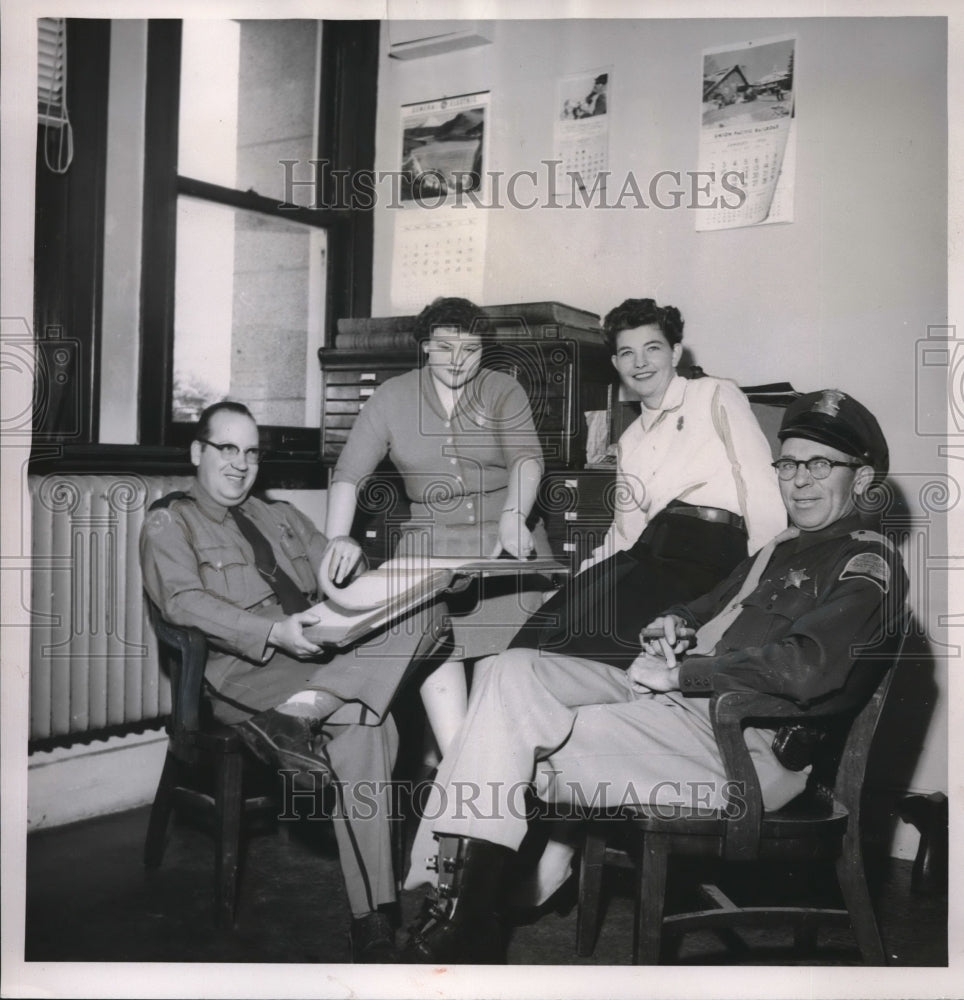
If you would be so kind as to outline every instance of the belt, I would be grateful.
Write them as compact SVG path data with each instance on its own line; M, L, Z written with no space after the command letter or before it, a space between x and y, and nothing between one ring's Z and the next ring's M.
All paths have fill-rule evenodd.
M743 517L725 509L685 504L670 505L665 508L666 514L694 517L708 522L724 524L745 532L745 521Z

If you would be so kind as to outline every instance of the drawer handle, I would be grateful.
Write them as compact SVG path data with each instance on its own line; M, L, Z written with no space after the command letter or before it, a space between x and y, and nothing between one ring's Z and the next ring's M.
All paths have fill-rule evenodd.
M576 552L576 544L571 542L565 542L562 547L564 552Z
M569 521L574 521L578 520L578 512L574 511L565 511L564 514L564 520Z
M365 534L366 538L377 538L377 530L366 530Z
M358 394L362 397L368 397L372 396L375 390L373 387L361 387Z
M373 373L361 373L359 377L361 381L377 381L377 373L371 372Z
M564 485L569 488L574 489L578 489L578 481L575 479L564 479Z

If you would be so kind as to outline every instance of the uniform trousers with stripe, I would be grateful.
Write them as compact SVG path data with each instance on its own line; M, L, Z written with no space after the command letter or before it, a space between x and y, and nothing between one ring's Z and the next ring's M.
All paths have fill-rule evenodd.
M531 787L542 800L559 805L561 813L588 804L601 808L640 803L718 807L724 804L725 775L708 715L708 698L684 698L680 693L640 694L632 690L627 672L604 663L514 648L498 656L472 695L467 718L455 743L440 766L416 834L406 889L435 881L426 863L436 852L433 833L480 838L517 851L527 830L525 791ZM808 773L785 770L771 754L772 731L747 729L746 740L760 781L766 808L778 808L803 791Z

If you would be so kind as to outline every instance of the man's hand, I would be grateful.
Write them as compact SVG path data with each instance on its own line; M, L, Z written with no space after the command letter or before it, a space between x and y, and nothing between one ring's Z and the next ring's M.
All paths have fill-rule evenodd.
M360 544L349 536L345 535L330 540L322 556L322 566L329 557L328 569L330 580L339 585L347 579L354 569L363 553Z
M268 637L268 645L280 649L284 652L296 658L302 658L315 655L321 651L321 647L304 638L303 629L318 622L320 618L306 611L290 615L273 625Z
M504 551L516 559L528 559L534 551L535 547L533 537L526 524L525 517L518 511L502 511L499 522L499 531L498 540L491 554L491 558L496 558Z
M627 672L633 688L638 692L665 692L679 690L679 669L671 649L667 644L668 657L664 657L645 652L641 653L633 662Z
M684 651L693 644L695 634L684 619L676 615L666 615L654 619L640 634L640 644L645 652L658 656L665 656L667 648L674 654L678 654ZM659 630L662 634L659 638L654 638L647 634ZM677 659L673 654L673 664Z

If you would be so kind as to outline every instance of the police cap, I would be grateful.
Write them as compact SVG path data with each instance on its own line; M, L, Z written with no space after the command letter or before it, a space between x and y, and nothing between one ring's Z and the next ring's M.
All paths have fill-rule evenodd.
M876 419L870 411L857 400L837 389L826 389L802 395L787 407L778 435L781 441L793 437L822 443L865 461L880 476L886 475L889 465L889 456L887 442Z

